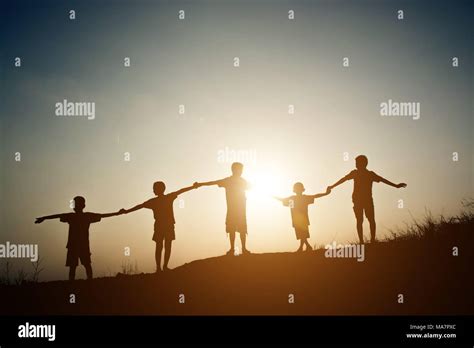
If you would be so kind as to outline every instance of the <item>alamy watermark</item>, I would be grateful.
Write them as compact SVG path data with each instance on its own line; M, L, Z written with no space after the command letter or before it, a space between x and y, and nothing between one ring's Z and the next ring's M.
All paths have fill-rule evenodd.
M380 115L387 117L410 117L414 120L420 119L421 113L421 109L420 102L399 102L393 101L390 98L388 101L380 103Z
M29 258L33 262L38 262L38 244L13 244L8 241L4 244L0 244L0 258Z
M43 325L31 324L27 321L24 325L19 325L18 330L18 338L46 338L50 341L55 341L56 333L56 326L53 324Z
M227 163L240 162L246 164L257 164L257 153L256 149L233 149L226 147L217 151L217 163Z
M57 102L55 105L55 112L56 116L80 116L87 117L88 120L95 120L95 102L71 102L65 99L61 102Z
M325 258L355 258L359 262L363 262L365 259L365 249L363 244L338 244L337 245L335 241L331 244L327 244L325 247L326 251L325 252Z

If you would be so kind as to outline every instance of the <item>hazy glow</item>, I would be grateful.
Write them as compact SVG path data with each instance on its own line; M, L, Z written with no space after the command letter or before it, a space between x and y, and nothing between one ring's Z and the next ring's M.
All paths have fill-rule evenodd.
M285 182L281 174L273 172L261 171L256 171L256 172L247 174L247 179L251 184L251 188L248 195L250 198L254 197L258 199L271 198L275 195L288 190L287 185L285 188Z
M70 211L69 200L79 194L86 197L87 211L108 212L132 206L153 197L152 182L163 179L169 193L198 181L216 180L230 175L231 158L218 158L225 148L257 155L245 161L244 177L255 186L247 193L248 245L252 252L294 251L298 247L288 209L272 196L290 196L294 182L303 182L307 194L323 193L327 186L354 169L354 156L363 153L369 157L369 168L390 180L409 184L405 191L378 184L373 187L379 239L387 235L391 229L424 215L427 208L435 214L451 214L459 211L461 199L474 196L473 176L472 65L470 59L472 26L469 14L433 0L427 13L425 2L411 1L404 4L407 21L397 22L393 5L387 1L291 1L297 20L287 21L288 1L205 1L180 3L159 1L115 2L82 2L75 4L79 19L72 24L63 18L68 6L41 5L30 11L7 9L3 17L5 44L1 112L1 240L38 243L45 265L44 278L65 278L67 225L54 221L33 225L36 216ZM223 188L206 187L186 193L175 204L176 234L170 266L175 267L192 260L221 255L229 249L225 225L226 206ZM122 262L137 262L141 272L154 271L153 212L144 209L133 214L105 219L91 228L92 259L97 276L118 271ZM316 245L357 240L351 199L352 183L346 183L309 207L311 243ZM96 101L96 120L55 117L54 104L61 100ZM421 102L421 119L381 118L378 105L389 99ZM13 56L22 55L24 66L17 70L10 62ZM182 4L186 10L186 21L178 21L176 15ZM452 55L458 56L461 65L454 70L449 64ZM341 67L344 56L350 56L351 68ZM131 68L123 68L123 57L131 57ZM233 68L233 58L239 55L241 67ZM21 152L22 162L14 162L14 153ZM453 151L459 152L459 162L451 161ZM131 247L131 257L124 257L124 247ZM182 103L187 108L184 115L177 113ZM295 105L295 114L288 114L288 105ZM124 152L130 153L131 161L124 161ZM396 206L401 198L405 208Z

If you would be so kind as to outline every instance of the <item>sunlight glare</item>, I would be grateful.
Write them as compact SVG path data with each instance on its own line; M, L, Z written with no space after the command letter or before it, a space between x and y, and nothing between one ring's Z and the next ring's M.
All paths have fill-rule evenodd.
M285 192L285 186L282 177L275 174L269 171L270 172L255 172L248 175L248 180L252 188L248 191L249 197L259 199L273 199L274 196L277 196Z

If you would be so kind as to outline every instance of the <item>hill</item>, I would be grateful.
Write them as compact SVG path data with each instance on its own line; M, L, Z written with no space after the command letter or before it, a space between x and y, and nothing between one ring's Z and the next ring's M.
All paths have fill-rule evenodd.
M386 242L367 246L365 250L365 262L358 262L354 259L332 259L324 257L324 249L302 254L289 253L259 254L233 257L225 256L195 261L159 275L149 274L128 275L71 282L57 281L0 287L2 314L61 314L158 315L309 315L444 314L470 314L474 312L472 298L473 288L470 269L473 263L472 252L460 252L459 256L452 256L452 245L428 244L414 240L407 242ZM71 293L75 295L75 304L69 303ZM403 303L398 302L399 294L403 294Z
M268 315L466 315L474 313L472 269L474 258L474 203L467 204L467 211L448 219L441 217L437 220L429 216L422 222L415 222L402 231L394 232L386 241L365 245L363 262L358 262L356 258L328 258L323 249L302 253L281 253L215 257L192 262L158 275L154 274L119 275L90 280L39 282L24 282L20 285L0 285L0 309L4 315Z

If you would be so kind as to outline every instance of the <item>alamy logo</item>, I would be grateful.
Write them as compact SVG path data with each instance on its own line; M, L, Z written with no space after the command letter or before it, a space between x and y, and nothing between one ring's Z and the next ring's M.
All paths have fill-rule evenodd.
M363 244L349 244L345 245L339 244L337 246L335 241L331 244L327 244L325 247L326 251L325 252L325 258L356 258L358 262L363 262L365 259L365 249Z
M247 164L257 164L257 153L256 149L232 149L228 147L223 148L225 149L218 150L217 155L217 163L226 163L241 162Z
M420 115L421 109L419 102L395 102L390 99L386 102L382 102L380 105L380 115L383 116L408 117L412 117L413 120L416 120L420 119L421 113Z
M23 325L19 325L18 330L18 338L46 338L50 341L55 341L55 325L40 325L30 324L27 322Z
M8 241L4 244L0 244L0 258L29 258L33 262L38 261L38 244L13 244Z
M56 116L86 116L89 121L95 119L95 102L69 102L66 98L61 102L57 102L55 105L55 112Z

